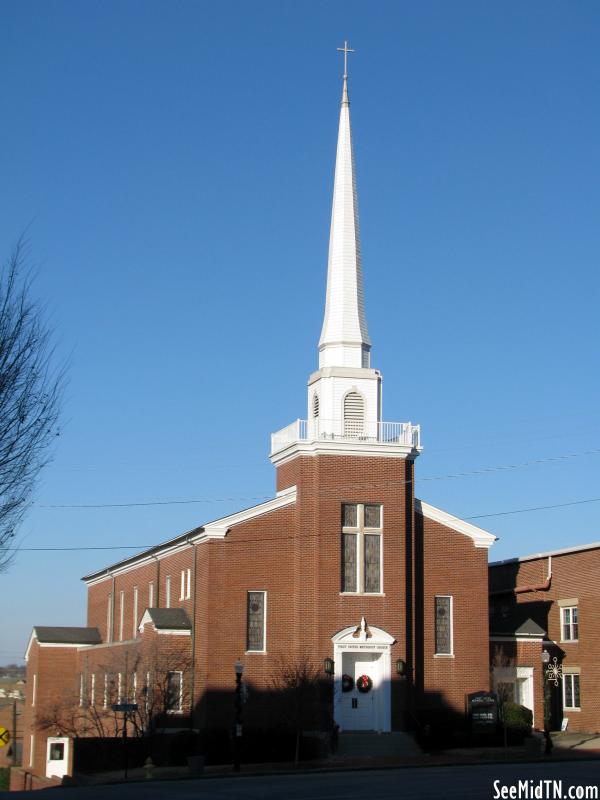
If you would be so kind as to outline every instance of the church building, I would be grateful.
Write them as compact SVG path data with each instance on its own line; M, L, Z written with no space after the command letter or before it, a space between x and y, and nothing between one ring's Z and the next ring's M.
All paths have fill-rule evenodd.
M462 725L467 693L489 689L488 552L496 537L414 496L415 469L422 446L419 425L384 420L382 373L371 360L371 344L365 311L347 73L345 69L340 108L323 325L318 345L318 365L307 381L304 416L271 435L270 459L275 469L275 494L269 501L207 523L141 553L84 576L88 591L87 624L84 628L34 627L27 650L28 672L23 765L38 775L68 774L75 715L64 717L67 694L78 709L95 709L95 718L110 717L112 703L131 702L146 710L158 684L166 690L165 713L174 727L234 729L235 663L248 689L243 724L276 724L276 685L284 667L307 666L320 677L319 719L312 724L347 731L410 731L434 718ZM62 719L52 710L61 697ZM97 735L89 724L83 735Z

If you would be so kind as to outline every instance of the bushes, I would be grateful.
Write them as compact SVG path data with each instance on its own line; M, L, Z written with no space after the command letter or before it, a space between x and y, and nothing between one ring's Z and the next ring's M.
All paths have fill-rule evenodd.
M0 767L0 791L9 791L10 779L10 767Z
M518 744L522 743L523 739L531 735L533 719L533 715L531 710L521 705L510 702L505 702L502 706L502 713L503 723L506 729L508 742L511 744Z

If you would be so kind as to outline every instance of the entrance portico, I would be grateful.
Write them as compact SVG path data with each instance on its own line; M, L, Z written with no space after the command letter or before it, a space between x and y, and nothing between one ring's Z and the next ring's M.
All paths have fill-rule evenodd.
M332 637L334 648L334 720L342 731L360 730L391 731L391 646L395 643L395 639L382 629L368 626L363 616L359 626L353 626L345 628ZM364 686L359 686L360 678L364 678Z

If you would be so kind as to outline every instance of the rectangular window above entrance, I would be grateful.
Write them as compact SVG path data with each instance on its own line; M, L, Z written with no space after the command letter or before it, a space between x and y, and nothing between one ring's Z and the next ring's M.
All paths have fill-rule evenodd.
M383 560L382 543L382 505L353 503L342 505L341 589L342 593L382 594L382 564Z

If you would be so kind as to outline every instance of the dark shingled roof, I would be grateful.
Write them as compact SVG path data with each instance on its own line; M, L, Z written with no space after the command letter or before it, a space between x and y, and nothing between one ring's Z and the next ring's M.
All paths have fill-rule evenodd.
M191 623L186 611L182 608L148 608L147 611L156 629L191 630Z
M35 636L40 643L75 644L89 645L98 644L102 642L98 629L94 627L66 627L44 626L34 626Z

